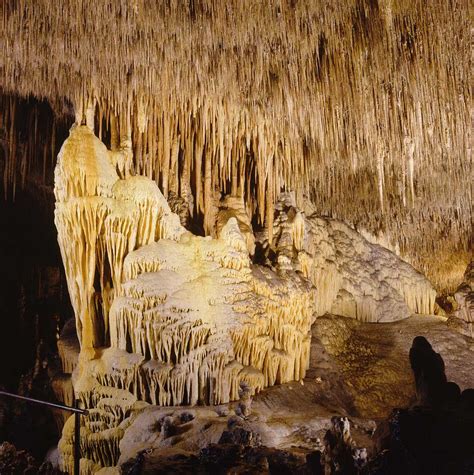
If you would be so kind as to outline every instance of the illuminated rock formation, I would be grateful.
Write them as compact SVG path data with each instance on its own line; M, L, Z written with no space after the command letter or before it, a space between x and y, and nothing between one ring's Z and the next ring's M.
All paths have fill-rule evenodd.
M164 237L175 237L185 232L177 216L171 213L168 205L154 183L143 177L130 177L120 181L114 165L115 152L109 152L87 126L73 127L69 138L61 149L55 174L55 190L56 200L55 223L58 230L58 238L66 273L70 297L75 313L79 340L84 348L97 348L108 341L108 313L114 289L119 292L122 280L122 267L125 256L137 247Z
M73 370L74 390L85 406L94 408L81 432L85 457L93 464L108 466L116 464L123 427L139 400L161 405L198 404L219 404L238 399L240 383L246 383L253 393L267 386L304 378L309 359L310 327L313 321L314 290L309 282L290 268L277 273L267 268L252 265L248 254L253 244L250 225L237 206L231 209L229 204L216 222L218 238L194 236L181 226L178 216L172 213L156 185L147 178L138 176L119 179L114 167L111 154L86 126L75 126L61 150L56 171L56 223L81 349L78 364L72 355L73 344L67 341L59 344L65 372ZM61 448L64 468L72 464L72 422L68 421L64 427Z
M310 348L310 327L316 318L328 312L351 318L350 325L401 320L413 314L433 314L436 294L453 294L472 255L473 169L470 157L470 26L466 2L407 0L201 0L164 2L101 0L1 0L0 71L0 155L1 193L11 201L23 190L53 206L52 185L55 180L55 222L75 321L64 328L57 346L62 365L51 384L57 398L69 403L78 398L92 413L83 423L83 473L117 464L120 441L129 422L148 404L164 406L226 404L239 398L239 388L247 388L246 399L268 386L305 378ZM456 316L448 320L472 337L473 280L470 272L456 292ZM72 421L66 421L60 446L63 468L72 470ZM66 318L59 310L48 332L57 334Z
M195 236L181 225L179 215L172 213L156 184L146 177L135 176L120 179L115 152L110 152L87 126L74 126L60 152L56 172L56 205L55 220L70 293L75 313L80 352L66 329L58 345L65 373L73 372L74 391L85 407L93 408L81 431L85 472L116 464L119 456L119 442L130 419L146 402L162 406L228 403L238 399L241 386L247 387L250 395L268 386L304 378L309 359L310 328L315 316L329 311L370 322L399 320L413 313L431 313L435 292L423 276L388 250L370 243L344 223L312 216L308 219L296 208L292 193L284 194L276 207L272 232L263 233L267 240L258 244L267 250L267 266L253 264L249 256L255 252L256 243L245 205L240 198L227 197L215 204L216 214L207 222L216 238ZM60 446L63 468L71 469L73 426L70 418L65 425ZM60 377L56 383L58 396L68 390L69 379Z
M383 322L400 320L414 313L425 314L433 314L436 292L427 279L410 265L382 246L370 243L360 234L343 222L314 216L305 217L296 207L292 194L284 194L276 207L275 229L271 247L275 250L277 266L281 268L297 268L311 281L318 291L315 309L317 316L327 312L369 322Z

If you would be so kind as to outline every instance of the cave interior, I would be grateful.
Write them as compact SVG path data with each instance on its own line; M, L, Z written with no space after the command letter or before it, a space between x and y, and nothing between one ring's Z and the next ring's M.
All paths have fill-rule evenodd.
M297 0L231 1L65 0L3 0L0 9L0 178L0 306L2 310L0 390L89 410L81 421L80 473L369 473L473 473L474 465L474 327L474 170L471 152L470 26L467 2L438 0ZM67 413L0 397L0 473L74 473L74 417Z

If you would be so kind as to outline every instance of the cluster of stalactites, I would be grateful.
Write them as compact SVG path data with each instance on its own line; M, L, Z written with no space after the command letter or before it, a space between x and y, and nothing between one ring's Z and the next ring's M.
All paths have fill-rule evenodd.
M32 7L28 2L2 2L0 13L7 53L0 69L0 87L23 95L34 94L54 101L67 96L73 103L78 121L94 125L99 136L108 139L113 150L133 150L133 169L157 182L166 198L172 193L188 200L207 234L212 234L212 203L216 193L243 197L252 217L272 230L273 204L281 189L295 189L299 195L311 193L320 213L366 227L370 232L386 231L408 254L421 256L416 263L435 273L435 266L427 264L430 255L466 251L472 213L472 164L467 160L469 112L468 106L469 24L462 2L340 0L330 4L322 1L233 1L217 4L208 0L189 2L100 2L64 0L61 5L45 0L37 0ZM7 158L6 181L13 180L15 166ZM17 161L23 171L27 162Z

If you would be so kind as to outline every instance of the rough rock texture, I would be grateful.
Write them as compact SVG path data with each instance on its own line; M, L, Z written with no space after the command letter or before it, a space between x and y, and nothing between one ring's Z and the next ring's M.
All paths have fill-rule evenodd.
M260 420L246 421L240 417L233 415L228 418L222 417L209 408L194 408L187 410L160 409L152 406L136 417L121 442L120 447L122 453L119 463L123 473L227 473L245 469L245 473L320 473L314 469L320 469L319 461L308 471L306 454L313 451L292 452L263 446L260 433L265 430L265 424ZM164 433L163 426L168 420L171 429ZM322 434L330 422L322 423Z
M25 450L18 450L15 446L8 442L4 442L0 444L0 473L3 475L65 475L65 473L56 468L48 461L40 463L29 453Z
M449 475L456 474L472 474L474 470L474 435L471 428L474 423L474 410L461 407L453 408L441 408L421 407L417 406L409 409L395 409L387 420L381 423L374 436L379 453L368 465L364 474L390 474L409 473L418 475L429 474Z
M34 458L27 452L23 450L18 450L11 444L7 442L3 442L0 446L0 473L7 475L8 474L30 474L32 475L37 473L38 467Z
M368 466L368 473L411 473L462 474L474 473L474 435L472 428L474 421L474 388L467 388L461 393L460 387L453 381L447 381L443 357L434 351L426 337L416 336L413 341L409 356L417 391L417 404L411 408L394 410L388 420L382 422L374 433L374 438L378 454Z
M263 446L291 453L304 463L306 455L315 450L323 450L325 433L332 427L332 417L336 414L350 418L351 435L356 447L367 448L368 458L373 457L375 450L372 435L380 420L388 416L394 407L406 407L415 401L415 384L408 358L411 342L416 335L424 335L431 343L433 348L444 356L447 378L457 382L462 390L474 386L474 358L465 357L474 353L473 339L465 337L447 326L446 319L440 317L416 316L397 322L375 325L337 316L326 316L317 319L312 328L312 337L310 366L302 383L294 382L268 388L253 397L251 414L245 422L247 429L259 435ZM173 467L177 470L185 460L188 474L193 466L197 473L201 450L211 444L217 444L238 410L239 402L212 407L174 408L158 407L136 402L135 398L123 399L122 409L112 407L128 392L97 387L90 404L98 407L91 414L96 429L95 444L103 446L98 455L107 461L111 434L118 434L119 439L114 439L115 463L122 465L144 450L142 469L147 473ZM216 460L223 460L228 449L215 447ZM123 416L125 421L118 430L111 430ZM240 456L230 458L229 464L239 464ZM93 442L89 442L88 454L92 454ZM84 426L82 435L90 437Z
M350 423L347 417L333 417L331 420L331 427L326 433L324 439L324 450L321 459L325 474L356 474L364 467L367 461L367 452L366 448L357 448L352 438L350 428Z
M167 474L206 475L211 473L222 474L249 474L257 475L261 474L288 475L318 475L323 473L319 464L320 454L315 451L313 455L299 454L267 447L255 447L232 444L214 444L204 449L196 455L188 453L172 452L168 454L164 451L158 454L142 454L122 467L122 473L128 475L163 475Z
M455 301L457 307L449 321L450 325L456 328L463 333L474 338L474 261L473 259L466 269L463 283L459 286L454 294Z
M223 404L239 399L239 387L246 388L246 399L264 388L304 378L308 367L311 340L310 327L315 317L329 310L363 321L374 322L403 319L413 312L431 313L434 303L434 290L424 277L389 251L369 242L349 227L339 222L315 217L306 218L294 205L293 194L284 194L276 209L275 220L264 241L257 242L259 256L266 255L264 265L252 264L250 254L257 252L249 216L242 200L233 196L214 202L216 210L206 221L215 238L196 236L181 226L187 216L174 214L155 183L143 176L129 176L130 151L125 146L111 153L87 126L74 126L60 152L56 172L56 201L55 222L74 312L79 346L68 327L64 330L58 346L65 376L55 379L55 394L64 400L72 400L71 380L75 395L90 412L81 429L84 474L116 465L120 456L120 442L136 414L148 403L163 406L207 404ZM69 471L72 465L73 424L71 417L65 423L60 444L61 466ZM248 402L236 408L237 413L249 418ZM167 418L164 424L165 435L171 433L174 422ZM337 344L339 335L329 344Z
M377 325L359 322L353 319L327 315L316 320L312 328L311 361L303 386L292 383L270 388L255 397L252 403L252 413L264 413L273 419L278 419L286 426L291 426L294 420L305 425L311 418L310 414L336 414L362 417L368 419L386 418L394 407L406 407L415 401L415 382L408 358L409 351L414 337L421 335L427 338L436 352L443 355L447 378L457 383L462 391L474 387L474 341L449 327L445 318L432 316L414 316L401 321Z
M158 238L178 236L184 232L178 217L170 211L168 204L152 181L143 177L129 177L121 181L113 164L117 153L109 151L87 126L74 127L59 153L55 176L55 193L56 199L55 222L58 232L58 238L67 278L69 293L76 317L76 325L80 343L85 349L99 347L108 341L108 311L114 296L112 288L118 291L122 280L122 266L125 255L136 248L154 241Z
M415 402L415 383L408 356L414 336L425 335L435 350L443 355L447 377L458 384L463 391L474 385L474 359L466 356L474 354L474 346L472 340L449 328L444 317L415 316L399 322L376 325L336 316L326 316L316 320L313 329L310 367L302 385L298 383L289 383L269 388L253 397L251 416L245 422L250 430L260 435L262 445L296 453L309 453L313 450L323 450L325 433L333 426L332 418L335 414L348 417L351 424L351 435L355 447L366 448L368 457L372 458L375 452L373 432L382 420L389 416L394 407L406 407ZM222 407L182 409L149 407L133 420L120 444L120 464L135 457L140 450L146 450L146 456L157 461L163 456L167 458L178 452L197 455L208 444L217 444L239 406L237 402L228 406L227 416L222 417ZM163 438L155 422L168 416L177 421L176 437ZM191 412L194 418L184 424L180 422L181 413Z
M421 336L418 336L414 338L409 355L410 364L414 374L417 399L420 404L427 405L435 405L440 402L444 395L444 389L448 383L446 378L444 361L439 353L435 352L426 338Z

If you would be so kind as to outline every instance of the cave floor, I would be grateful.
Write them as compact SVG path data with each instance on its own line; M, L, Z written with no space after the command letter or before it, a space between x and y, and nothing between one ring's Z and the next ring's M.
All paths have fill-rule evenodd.
M447 326L445 318L433 316L415 316L393 323L363 323L350 319L328 315L317 319L312 328L312 338L310 366L304 381L285 384L265 389L252 400L252 412L247 420L252 429L260 434L264 445L303 453L319 447L333 415L348 416L352 424L352 435L357 445L367 447L370 454L374 446L371 437L378 422L390 414L394 407L406 407L415 402L414 396L415 390L408 355L414 336L423 335L429 340L434 350L443 356L448 380L456 382L462 390L474 386L474 340L459 333ZM210 443L217 443L227 424L227 417L221 417L232 413L237 403L232 403L223 412L223 407L163 408L151 406L134 420L121 443L121 464L139 450L149 449L149 457L182 452L195 453ZM173 437L164 438L152 430L154 422L165 414L172 415L184 411L192 412L194 420L184 423Z
M448 380L456 382L462 390L474 386L474 340L448 328L444 317L414 315L407 319L392 323L362 323L355 320L334 316L326 316L318 318L312 328L312 337L310 366L303 384L293 383L268 388L254 398L254 406L263 412L270 414L282 408L289 414L314 413L334 413L375 419L387 416L393 407L402 407L414 402L414 382L408 358L409 351L414 337L419 335L427 337L435 351L441 354L445 363Z

